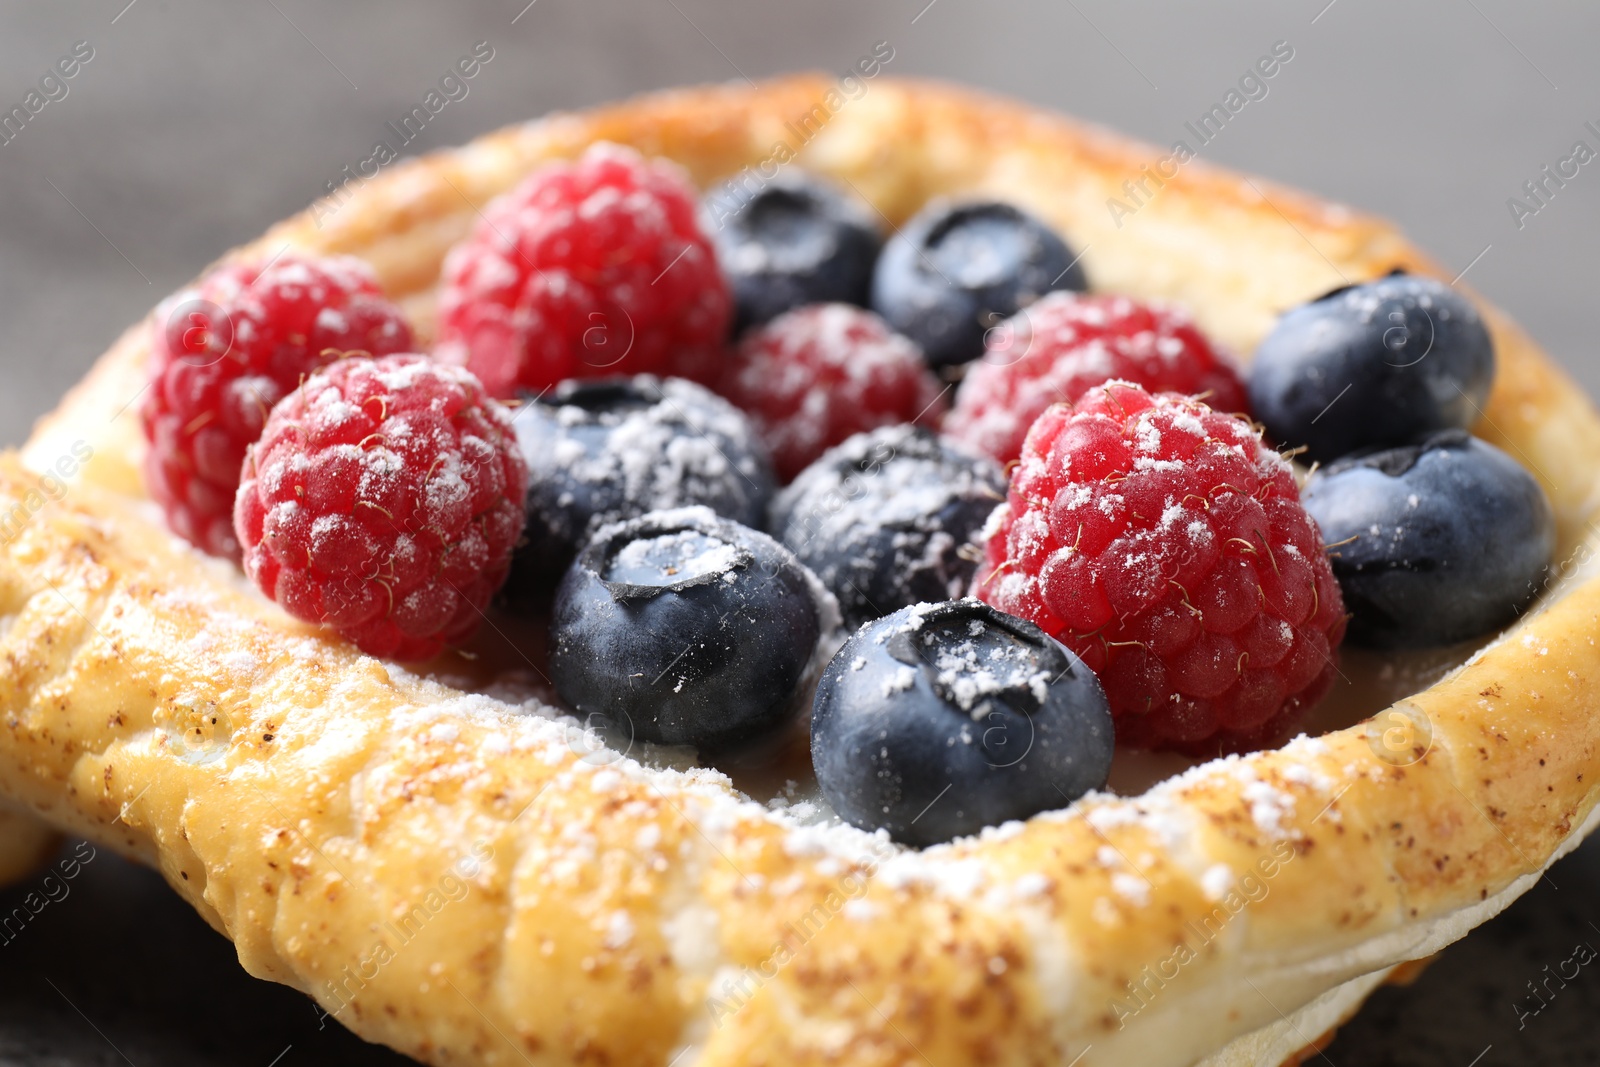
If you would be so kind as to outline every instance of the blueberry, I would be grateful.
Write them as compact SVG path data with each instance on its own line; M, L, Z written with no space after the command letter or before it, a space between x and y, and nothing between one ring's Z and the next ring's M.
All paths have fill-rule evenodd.
M806 304L839 302L867 306L872 272L882 241L873 217L861 203L814 176L785 171L732 211L726 210L715 195L705 201L707 224L736 301L735 332L767 321L786 311Z
M810 567L837 598L846 624L852 629L869 620L911 605L961 596L969 586L978 556L971 543L995 507L1004 499L1007 479L999 464L919 427L901 425L858 434L825 453L774 499L772 533Z
M872 278L872 307L896 330L919 343L930 366L961 365L983 354L985 332L1051 290L1086 290L1087 281L1070 248L1040 220L1006 203L982 201L958 203L934 202L912 219L885 247Z
M823 793L843 820L866 830L885 828L895 840L922 847L1067 804L1106 783L1114 748L1114 729L1107 699L1097 679L1077 657L1032 624L971 598L904 609L861 628L830 661L817 687L812 718L812 760Z
M803 703L800 689L832 610L824 591L787 550L765 535L696 507L657 512L602 528L571 565L559 586L551 624L551 674L558 693L579 715L607 718L630 737L657 743L719 749L759 737L790 721Z
M516 554L509 588L514 597L548 593L585 542L600 526L665 508L704 504L729 519L760 527L776 483L764 447L742 413L701 386L684 380L641 375L630 378L569 380L531 401L515 418L518 440L530 473L525 541Z
M1286 313L1258 348L1250 368L1248 384L1253 412L1280 445L1307 447L1307 459L1326 462L1362 448L1402 445L1439 430L1469 427L1478 418L1494 376L1494 352L1490 336L1474 305L1444 283L1428 278L1396 273L1369 283L1342 288Z
M1331 549L1333 569L1352 617L1347 635L1355 643L1385 648L1445 645L1486 634L1511 623L1530 602L1542 584L1555 542L1554 515L1543 491L1527 471L1500 450L1459 430L1441 432L1416 445L1350 456L1316 472L1308 483L1302 499Z

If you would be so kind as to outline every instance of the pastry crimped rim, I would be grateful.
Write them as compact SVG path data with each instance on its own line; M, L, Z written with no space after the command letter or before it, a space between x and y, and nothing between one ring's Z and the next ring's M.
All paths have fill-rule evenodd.
M737 796L718 772L656 770L575 744L571 724L423 680L292 621L223 564L199 558L166 533L140 487L137 406L148 322L132 328L37 433L21 458L0 458L0 515L22 505L28 519L0 554L0 792L55 824L149 862L235 945L249 972L306 990L356 1032L434 1064L1138 1064L1276 1064L1339 1022L1394 965L1432 953L1507 905L1590 826L1600 748L1600 584L1588 563L1600 424L1588 401L1524 334L1489 308L1499 372L1480 433L1529 465L1555 503L1566 579L1528 617L1446 679L1402 704L1433 736L1398 755L1358 727L1197 768L1130 800L1101 795L949 846L911 853L849 828L808 826ZM877 79L855 100L811 75L764 84L680 91L513 128L386 172L329 214L327 202L232 255L271 257L286 247L362 255L428 336L439 261L488 202L539 163L608 139L679 160L703 187L771 157L807 114L819 126L798 161L849 183L896 225L934 195L994 194L1036 210L1075 245L1095 288L1184 302L1213 337L1247 353L1281 311L1341 284L1402 267L1440 273L1386 224L1259 182L1190 162L1119 229L1105 203L1163 153L1015 103L934 84ZM94 449L76 484L57 501L38 493L40 474L82 441Z

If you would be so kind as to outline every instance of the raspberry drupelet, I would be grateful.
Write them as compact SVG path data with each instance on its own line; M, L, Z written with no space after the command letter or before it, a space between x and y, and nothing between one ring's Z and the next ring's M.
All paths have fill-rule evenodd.
M330 625L369 655L408 661L427 659L475 630L484 607L505 579L524 520L523 501L527 475L507 409L487 395L471 373L415 355L342 360L314 375L275 409L247 459L234 513L246 571L263 592L298 619Z
M722 377L719 392L748 414L772 455L780 482L788 482L829 448L860 432L902 423L936 424L944 411L941 385L926 366L915 343L891 330L877 314L848 304L814 304L792 310L747 333Z
M437 357L472 369L493 396L506 397L551 386L564 379L653 373L711 383L720 369L732 315L731 296L709 239L700 227L696 193L681 170L663 159L646 159L630 148L604 143L589 148L577 161L550 163L486 208L476 229L445 258L439 301Z
M1139 302L1124 296L1057 291L1046 296L989 332L984 355L970 366L946 425L947 432L1006 464L1018 457L1030 425L1052 402L1074 403L1084 392L1111 379L1135 382L1151 391L1200 396L1214 410L1243 413L1247 408L1246 388L1230 358L1213 347L1183 310L1168 304Z
M354 257L316 257L289 252L267 264L232 264L215 269L194 288L176 293L159 308L152 327L149 381L141 409L149 447L145 464L147 487L175 532L209 554L239 560L239 548L233 532L232 507L246 450L260 435L271 409L309 374L350 350L377 356L413 349L413 333L400 309L384 297L370 268Z
M1317 528L1302 505L1290 466L1242 419L1215 411L1194 398L1150 393L1132 383L1112 382L1088 391L1076 405L1054 405L1031 427L1005 503L996 513L974 589L983 600L1035 623L1079 654L1100 677L1110 699L1120 742L1134 747L1175 749L1196 754L1257 749L1283 738L1301 715L1327 691L1337 670L1333 654L1345 632L1346 612Z

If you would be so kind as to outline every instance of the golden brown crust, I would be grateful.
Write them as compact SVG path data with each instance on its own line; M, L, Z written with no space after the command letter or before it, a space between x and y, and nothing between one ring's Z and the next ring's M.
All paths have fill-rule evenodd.
M1136 799L1098 798L946 848L906 855L853 831L802 829L736 797L722 777L581 760L556 721L409 677L292 622L215 564L191 557L158 528L138 498L136 418L120 410L141 386L142 331L130 331L31 442L24 458L37 470L85 439L95 450L80 487L37 510L1 553L0 792L70 829L149 861L236 945L250 972L307 990L331 1008L360 988L338 1017L358 1032L433 1063L664 1064L692 1045L681 1065L1060 1063L1182 1065L1229 1045L1212 1063L1279 1061L1333 1024L1388 967L1434 951L1509 902L1587 824L1600 771L1600 584L1586 566L1532 616L1453 676L1405 703L1432 731L1431 747L1369 738L1362 727L1197 769ZM897 222L930 197L990 191L1023 202L1054 222L1080 250L1095 286L1185 301L1216 336L1247 352L1279 311L1335 285L1403 266L1434 269L1386 224L1193 162L1119 229L1105 203L1160 153L1018 105L936 85L879 81L834 113L799 158L852 184ZM507 130L460 150L394 169L340 208L291 219L239 254L275 254L283 245L363 255L427 327L439 260L487 202L539 162L608 138L679 159L704 185L763 159L830 86L807 76L757 87L689 90ZM1501 368L1481 431L1529 463L1556 501L1565 553L1589 542L1600 424L1588 402L1521 331L1491 312ZM27 499L37 476L0 460L0 513Z

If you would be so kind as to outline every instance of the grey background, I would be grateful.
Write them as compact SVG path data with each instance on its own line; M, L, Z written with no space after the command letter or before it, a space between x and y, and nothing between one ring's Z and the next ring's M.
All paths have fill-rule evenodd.
M427 151L548 110L600 103L637 90L814 67L841 71L883 39L896 49L889 73L943 76L1016 95L1167 144L1280 38L1293 44L1296 57L1204 152L1206 159L1251 170L1395 218L1437 257L1519 318L1593 392L1600 382L1588 326L1600 214L1600 161L1586 167L1519 231L1505 202L1581 137L1600 150L1585 121L1600 123L1600 6L1573 0L1529 6L1510 0L1179 2L928 0L716 3L711 0L535 0L316 4L308 0L0 3L0 109L8 110L75 40L89 40L97 55L0 155L0 444L15 443L125 326L218 254L309 203L479 39L497 51L464 100L450 105L412 147ZM330 1028L322 1032L303 998L242 976L225 946L146 874L104 856L15 945L0 945L0 1064L270 1064L397 1062ZM1510 913L1451 952L1415 989L1381 995L1319 1062L1344 1064L1596 1063L1600 981L1586 970L1520 1031L1513 1000L1599 930L1600 855L1591 848L1568 861Z

